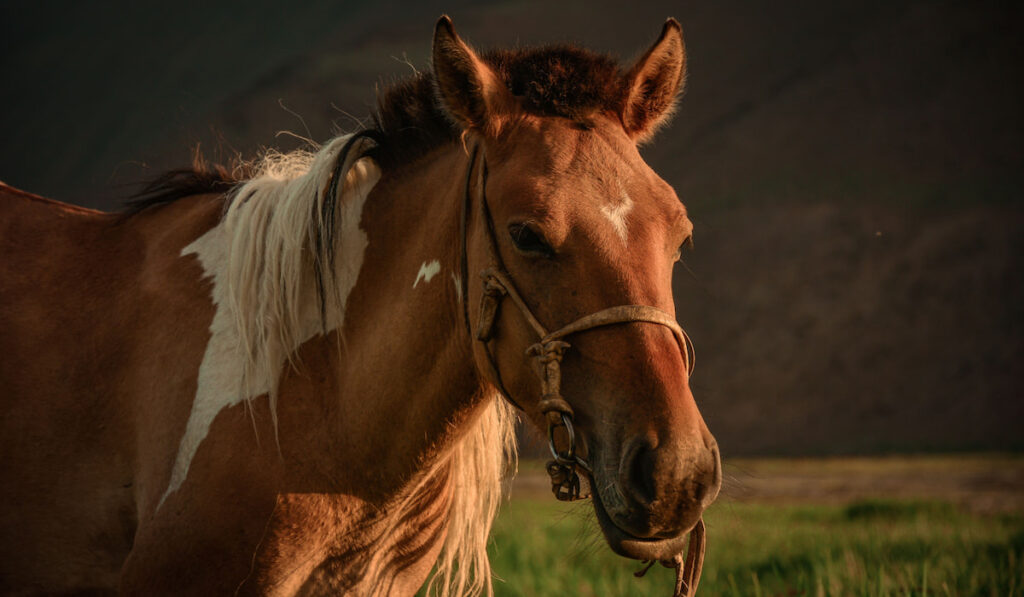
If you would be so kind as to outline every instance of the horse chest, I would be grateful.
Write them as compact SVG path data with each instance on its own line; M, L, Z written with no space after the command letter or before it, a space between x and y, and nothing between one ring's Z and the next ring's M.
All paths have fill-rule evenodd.
M324 494L292 494L279 497L260 543L253 557L253 567L243 584L243 594L250 590L256 595L313 595L360 594L413 594L424 581L441 546L443 534L436 532L444 526L427 508L423 516L393 516L351 496ZM366 584L370 578L388 585L387 589Z

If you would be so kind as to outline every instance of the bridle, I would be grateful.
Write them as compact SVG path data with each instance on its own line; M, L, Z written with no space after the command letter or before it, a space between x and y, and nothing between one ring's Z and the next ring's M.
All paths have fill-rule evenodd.
M520 410L526 410L517 404L504 386L498 366L490 347L500 307L504 298L510 299L539 338L526 352L541 382L542 394L538 407L546 419L549 450L553 459L545 466L552 482L552 490L556 498L565 502L589 497L589 493L583 489L579 470L592 479L592 467L576 452L576 436L573 425L574 411L561 394L561 361L570 344L564 340L572 335L599 327L638 322L662 325L670 329L680 348L688 373L693 374L694 354L692 342L671 314L648 305L622 305L610 307L582 317L553 331L549 331L536 317L517 290L502 263L493 222L486 199L487 160L479 146L474 146L469 160L460 226L461 242L461 294L465 323L471 338L475 338L484 352L488 376L506 400ZM469 317L468 294L468 221L473 202L473 175L476 168L479 204L491 265L481 272L483 289L475 333ZM702 518L692 530L685 563L681 554L661 564L676 569L676 597L690 597L695 594L702 567L705 544L704 524ZM561 451L556 444L556 432L563 430L569 446ZM636 575L641 576L649 569L649 565Z

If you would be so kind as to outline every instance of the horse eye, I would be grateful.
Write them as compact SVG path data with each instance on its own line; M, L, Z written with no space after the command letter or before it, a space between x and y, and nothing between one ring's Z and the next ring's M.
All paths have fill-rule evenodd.
M550 257L554 255L553 249L546 243L538 232L527 224L520 223L510 224L508 228L511 239L516 248L520 251L525 253Z

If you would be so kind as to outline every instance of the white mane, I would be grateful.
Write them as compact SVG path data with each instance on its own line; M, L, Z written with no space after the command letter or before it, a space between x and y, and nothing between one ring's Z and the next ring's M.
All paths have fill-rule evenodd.
M236 189L221 223L182 251L183 255L195 253L214 283L212 294L217 310L210 328L211 338L200 371L197 393L168 487L160 504L183 483L192 459L217 413L225 407L268 394L276 430L278 385L285 363L291 364L297 348L317 334L342 327L348 297L355 284L368 240L359 226L363 204L381 174L373 160L361 157L373 141L348 135L334 139L315 152L269 153L254 177ZM398 500L389 524L397 524L423 494L426 480L437 474L449 474L450 508L444 544L428 587L441 596L492 594L490 566L486 551L487 538L502 494L502 481L516 455L512 410L499 396L487 397L488 407L458 443L426 471ZM369 564L370 581L388 567ZM342 183L331 183L336 171ZM383 586L383 582L370 582L368 586ZM318 293L316 279L324 286Z

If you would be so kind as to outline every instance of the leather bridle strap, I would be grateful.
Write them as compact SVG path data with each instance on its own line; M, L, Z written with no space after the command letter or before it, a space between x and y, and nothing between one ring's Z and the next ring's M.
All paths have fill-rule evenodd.
M471 339L479 337L473 333L469 315L469 299L468 286L469 282L468 249L468 226L469 214L472 207L472 187L474 169L478 167L478 185L481 189L486 179L485 162L477 159L479 152L478 146L474 146L469 161L466 177L463 208L461 216L460 227L461 246L460 275L461 281L460 292L465 324ZM487 374L491 381L497 388L505 400L518 409L525 412L524 408L515 401L505 387L498 368L487 343L483 342L483 348L486 356L485 362L488 369ZM497 247L489 214L484 214L482 219L486 220L489 251L492 257L497 254ZM481 201L480 208L485 209L484 201ZM489 315L492 322L496 312ZM485 299L489 289L485 289Z
M695 597L702 570L706 545L705 523L700 518L690 534L690 539L685 562L676 562L676 584L674 597Z
M599 327L625 323L649 323L663 325L671 330L679 345L689 375L693 372L693 353L692 344L688 336L672 315L654 307L643 305L621 305L607 308L580 318L552 332L548 332L537 320L515 288L508 276L495 268L489 268L483 272L486 287L500 288L503 295L508 296L519 309L527 321L541 339L539 345L545 345L577 333ZM494 325L492 320L488 325ZM478 339L482 339L478 333Z

